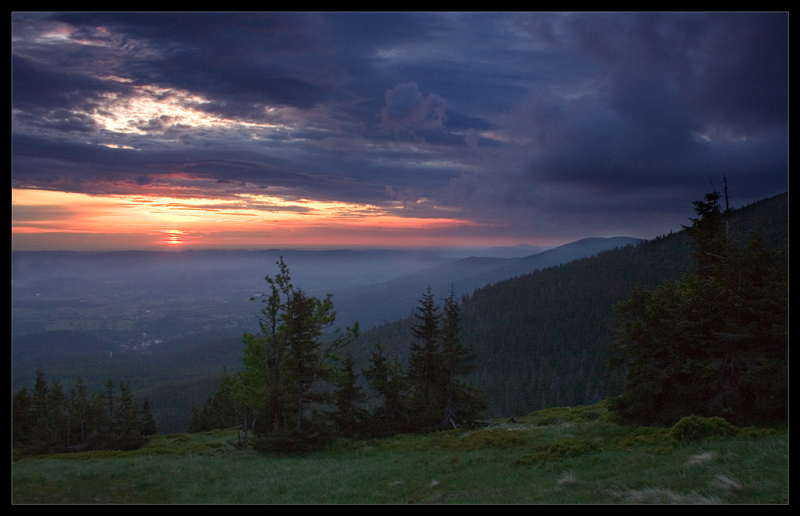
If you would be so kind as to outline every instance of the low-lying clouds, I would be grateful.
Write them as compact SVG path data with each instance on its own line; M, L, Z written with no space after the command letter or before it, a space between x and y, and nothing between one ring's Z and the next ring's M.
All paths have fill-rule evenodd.
M476 241L517 243L560 242L588 236L625 235L650 238L677 228L692 214L692 203L727 177L732 202L737 206L788 190L788 15L784 13L588 14L537 13L265 14L13 13L12 22L12 187L104 196L134 195L209 199L220 210L247 195L355 206L415 221L448 219L464 223L438 226Z

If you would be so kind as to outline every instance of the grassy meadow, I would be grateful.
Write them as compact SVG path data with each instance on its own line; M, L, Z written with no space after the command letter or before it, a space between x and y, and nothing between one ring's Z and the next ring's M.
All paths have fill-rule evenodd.
M680 428L641 428L616 425L602 403L593 406L549 409L480 429L451 431L359 441L339 440L322 451L299 457L270 457L248 450L238 450L225 441L236 441L236 432L217 431L195 434L172 434L155 437L141 449L128 452L88 452L37 457L13 457L12 500L14 504L99 503L335 504L398 504L402 503L521 504L673 503L684 504L788 504L788 430L721 427L699 420Z

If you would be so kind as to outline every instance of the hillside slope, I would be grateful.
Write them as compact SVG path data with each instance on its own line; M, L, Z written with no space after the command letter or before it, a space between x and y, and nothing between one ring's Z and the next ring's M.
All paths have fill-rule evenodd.
M339 322L346 326L358 320L363 328L369 328L387 321L397 320L409 316L419 297L429 286L439 299L446 297L452 289L457 297L470 294L476 289L500 281L593 255L609 249L635 244L642 240L628 237L587 238L522 258L503 258L471 257L439 265L396 279L365 288L337 293L334 297Z
M691 266L688 234L683 231L632 246L610 250L596 256L541 270L476 290L462 305L462 334L466 343L475 346L478 367L471 379L474 385L485 390L491 396L490 415L498 417L523 414L549 407L593 403L621 392L624 371L608 369L607 363L610 355L607 345L614 337L614 304L625 299L637 284L651 290L664 282L678 280ZM730 218L732 232L746 234L756 232L772 247L786 245L788 240L788 194L783 194L733 211ZM408 352L410 320L403 320L379 327L365 335L365 346L378 340L402 357Z

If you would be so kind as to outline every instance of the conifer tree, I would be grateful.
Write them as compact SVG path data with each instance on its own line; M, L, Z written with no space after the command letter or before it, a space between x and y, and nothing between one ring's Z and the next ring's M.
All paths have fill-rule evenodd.
M69 446L69 404L61 383L59 379L53 379L51 383L48 395L46 413L48 432L47 443L49 448Z
M403 431L407 428L409 419L407 393L407 381L402 366L396 354L391 361L386 355L385 347L379 341L371 352L369 365L364 374L373 389L382 399L383 403L373 411L373 429L379 434L391 434Z
M334 352L358 337L358 325L339 333L323 347L321 334L336 321L330 294L323 300L307 295L303 290L292 286L288 268L282 258L278 263L279 273L274 279L267 275L266 280L270 287L270 293L262 299L266 306L262 309L260 320L261 334L246 334L244 338L246 346L243 356L245 369L240 373L234 396L242 405L253 410L255 417L263 421L256 429L261 438L258 446L267 451L291 453L311 442L322 438L321 427L318 423L321 408L333 401L330 392L319 389L320 385L332 382L335 372L333 365Z
M366 395L362 387L358 383L358 374L355 370L355 360L349 352L343 362L338 374L334 396L336 410L332 413L332 417L342 435L346 437L356 437L362 434L362 429L368 418L368 412L361 406L366 400Z
M735 423L769 422L786 418L788 407L788 264L785 251L769 251L756 236L743 245L744 237L730 234L718 204L719 194L713 193L694 203L698 216L689 228L694 244L695 269L681 280L659 286L653 293L637 288L627 301L619 304L621 331L615 346L618 353L617 362L628 367L625 391L614 403L614 408L624 419L641 424L660 423L670 425L685 415L721 416Z
M129 383L120 382L120 394L116 396L113 380L107 381L105 390L96 392L90 398L84 380L80 378L71 390L69 399L65 394L60 379L48 382L38 370L32 396L25 387L13 395L13 445L25 453L36 454L93 449L133 449L144 443L138 407L132 398Z
M442 426L458 426L475 418L488 404L483 394L463 381L463 377L473 370L474 353L471 347L465 345L461 337L460 322L461 318L460 309L453 292L447 297L442 311L436 306L430 287L421 300L416 312L416 324L412 326L411 333L415 340L411 346L408 377L411 390L410 407L415 426L420 429Z
M156 421L151 408L148 398L145 398L142 407L140 416L141 428L141 435L148 436L156 435L158 433Z
M71 393L71 429L70 444L80 445L85 443L87 438L87 418L89 417L90 405L89 393L83 378L79 378Z
M14 447L20 446L29 441L35 424L33 402L27 388L23 387L13 395L12 402L12 443Z
M33 415L30 441L33 445L42 449L46 450L49 444L49 425L50 415L48 410L49 388L48 382L45 380L44 373L40 370L36 370L36 378L33 389L31 402Z
M440 422L445 402L446 390L440 343L440 331L439 324L441 316L429 286L426 292L423 296L415 313L416 323L412 326L411 333L414 340L411 345L410 350L408 373L409 383L412 390L410 403L415 422L421 428L433 426Z
M478 416L488 405L486 398L482 393L470 387L467 383L463 381L463 377L473 371L476 367L474 363L476 356L472 347L464 344L460 328L461 314L459 305L455 300L453 291L445 300L440 335L442 384L445 388L445 401L441 425L455 427L468 422Z
M134 399L130 387L130 382L119 381L119 395L113 400L114 408L114 412L112 416L112 435L109 440L111 448L120 449L134 449L140 447L144 441L141 431L142 426L139 416L139 408Z

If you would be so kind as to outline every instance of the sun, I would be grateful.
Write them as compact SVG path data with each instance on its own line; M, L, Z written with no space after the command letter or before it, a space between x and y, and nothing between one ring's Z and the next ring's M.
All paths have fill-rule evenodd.
M184 244L184 236L185 234L182 230L175 229L162 230L166 235L166 240L162 241L167 245L172 246L178 246Z

